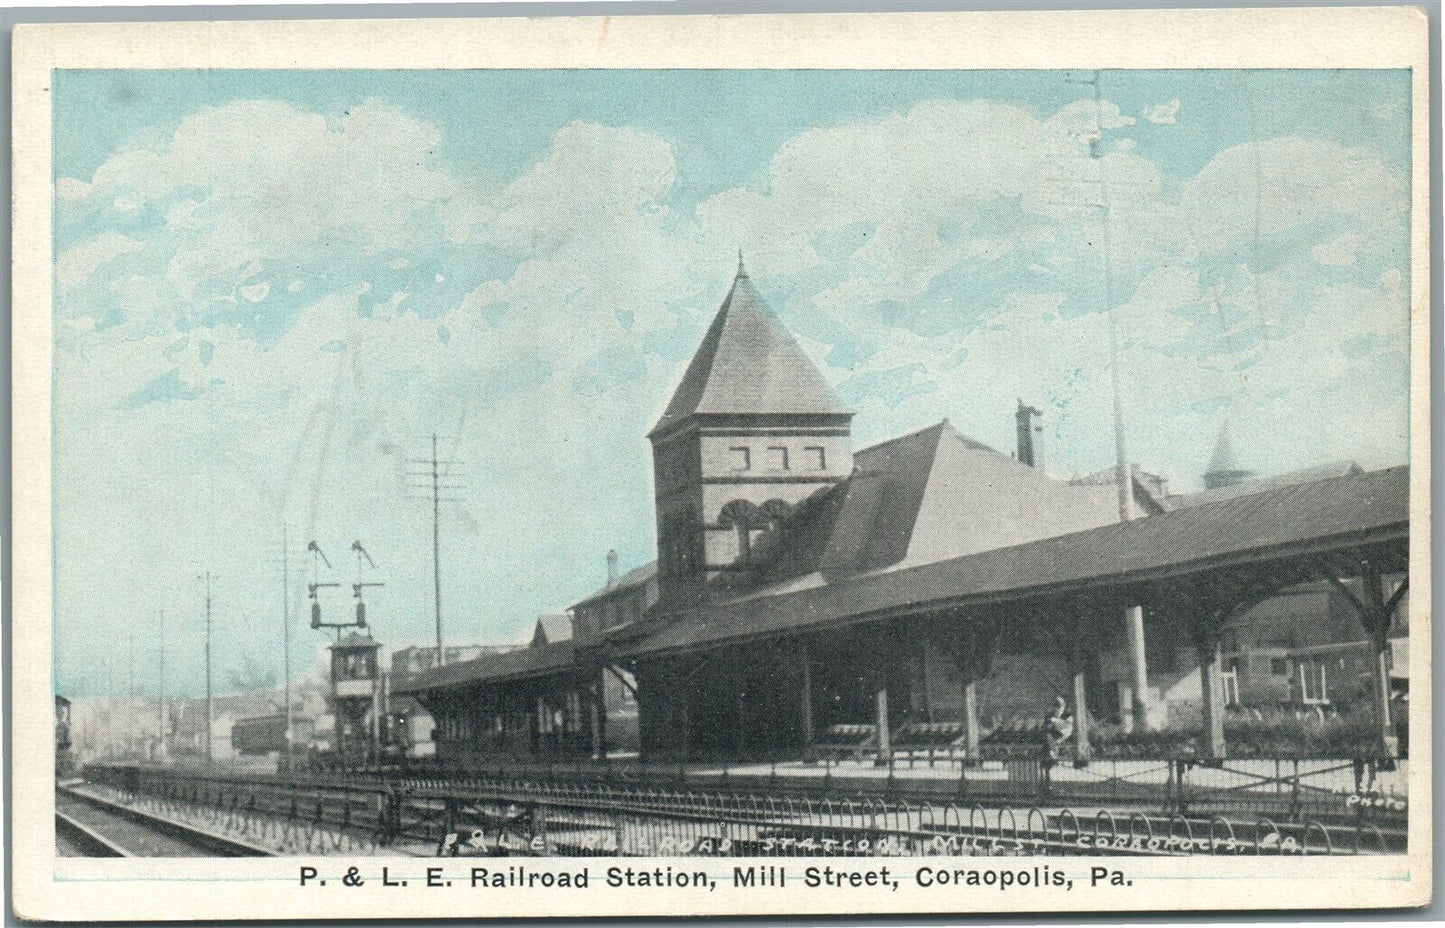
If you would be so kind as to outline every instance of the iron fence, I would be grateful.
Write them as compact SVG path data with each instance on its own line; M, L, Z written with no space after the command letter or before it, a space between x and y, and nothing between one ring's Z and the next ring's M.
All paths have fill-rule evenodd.
M169 771L157 768L107 766L90 770L92 782L115 793L118 799L291 853L379 853L387 850L462 856L846 856L1023 855L1364 854L1404 852L1404 830L1370 812L1324 819L1299 815L1292 819L1213 812L1103 809L1087 812L1071 803L1008 804L878 796L831 796L700 789L693 784L624 784L584 778L465 775L329 777L251 776Z
M711 764L501 761L442 767L412 764L384 769L356 769L343 774L352 782L409 782L525 779L608 784L614 786L660 786L807 796L866 795L917 800L944 799L957 803L1102 805L1115 810L1138 810L1163 814L1216 814L1257 816L1297 823L1309 818L1334 823L1366 822L1386 828L1403 827L1406 809L1406 762L1372 758L1243 758L1214 762L1197 759L1102 758L1083 764L1047 761L1032 755L970 763L942 752L896 756L883 762L825 756L809 763L791 759L745 763L722 760Z

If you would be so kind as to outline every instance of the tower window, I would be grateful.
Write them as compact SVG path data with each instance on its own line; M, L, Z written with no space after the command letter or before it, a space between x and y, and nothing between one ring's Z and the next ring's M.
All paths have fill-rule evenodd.
M789 470L788 449L785 447L776 447L767 448L768 456L768 468L774 470Z
M750 457L750 450L746 447L734 447L729 449L731 457L731 463L733 471L744 471L749 470L751 466Z
M810 470L821 471L826 469L826 462L825 449L820 446L809 446L804 448L805 464Z

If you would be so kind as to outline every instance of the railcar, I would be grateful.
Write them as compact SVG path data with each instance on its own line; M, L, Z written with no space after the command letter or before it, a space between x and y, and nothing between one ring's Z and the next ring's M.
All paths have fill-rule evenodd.
M70 700L63 696L57 694L54 698L55 724L55 766L57 778L67 778L75 773L75 763L72 746L72 708Z

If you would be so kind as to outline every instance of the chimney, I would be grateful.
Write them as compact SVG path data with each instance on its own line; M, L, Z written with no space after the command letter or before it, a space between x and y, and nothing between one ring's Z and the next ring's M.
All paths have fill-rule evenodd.
M618 565L618 554L615 549L608 551L606 556L607 568L607 586L609 589L616 585L619 576Z
M1043 464L1041 410L1025 405L1020 398L1016 414L1017 450L1017 460L1022 464L1041 469Z

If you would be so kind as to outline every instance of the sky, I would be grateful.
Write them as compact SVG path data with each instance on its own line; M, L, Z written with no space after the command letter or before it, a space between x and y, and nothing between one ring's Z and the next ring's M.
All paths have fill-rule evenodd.
M288 534L294 667L311 667L327 640L305 626L312 539L335 565L318 579L349 585L358 578L354 540L376 561L363 572L374 635L388 648L433 642L431 504L415 476L436 432L449 466L441 518L442 614L448 643L522 641L539 613L560 611L602 585L609 547L628 569L656 555L648 432L729 287L741 248L752 280L855 413L856 448L948 418L958 429L1008 454L1018 399L1044 410L1046 467L1061 478L1112 465L1107 315L1117 322L1129 458L1192 491L1227 418L1242 462L1264 475L1348 458L1372 468L1408 459L1409 74L1403 71L1164 71L1100 73L1059 71L55 71L54 360L55 687L75 696L155 691L162 612L169 693L203 691L204 572L212 571L216 687L281 669L283 531ZM351 602L348 589L322 591L326 618L343 619Z

